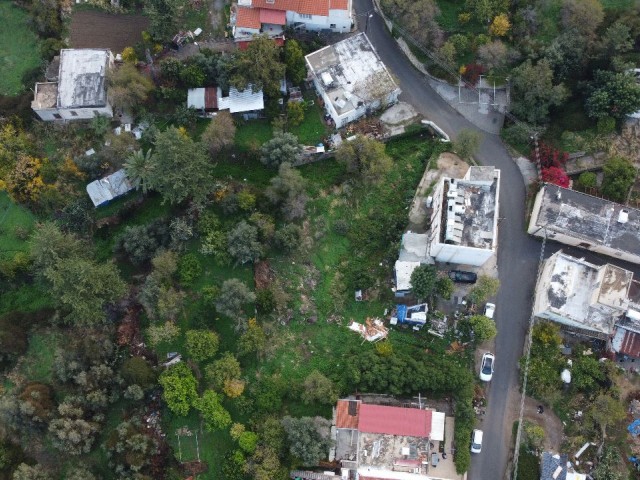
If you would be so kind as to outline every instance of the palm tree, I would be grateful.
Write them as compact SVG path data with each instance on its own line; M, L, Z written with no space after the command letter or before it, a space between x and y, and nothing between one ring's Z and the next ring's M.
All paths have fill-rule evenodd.
M143 192L146 193L149 189L153 187L152 182L152 175L154 167L151 161L152 151L150 148L145 154L142 149L134 152L127 158L124 168L127 176L136 189L142 188Z

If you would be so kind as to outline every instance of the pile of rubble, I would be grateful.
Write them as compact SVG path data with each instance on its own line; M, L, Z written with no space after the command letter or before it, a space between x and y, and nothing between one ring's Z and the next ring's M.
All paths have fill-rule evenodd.
M389 331L387 327L385 327L382 320L378 318L370 319L372 318L367 318L364 325L353 320L348 327L349 329L358 333L367 341L374 342L381 340L387 337Z

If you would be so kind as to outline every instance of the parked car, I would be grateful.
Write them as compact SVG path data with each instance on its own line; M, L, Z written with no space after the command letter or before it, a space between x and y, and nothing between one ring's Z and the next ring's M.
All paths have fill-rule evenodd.
M483 436L483 432L481 430L475 429L474 429L472 434L471 445L471 452L474 453L479 453L481 452Z
M495 311L496 306L492 303L486 303L484 311L484 315L489 318L493 319Z
M483 355L481 365L480 373L479 377L481 381L487 382L491 381L494 370L495 357L492 353L488 352Z
M464 271L458 270L452 270L448 272L449 278L455 282L464 283L476 283L477 279L477 274L473 272Z

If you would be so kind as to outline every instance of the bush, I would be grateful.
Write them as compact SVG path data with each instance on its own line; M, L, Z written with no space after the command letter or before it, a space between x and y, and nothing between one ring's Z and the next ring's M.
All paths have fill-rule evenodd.
M540 164L542 169L553 167L562 168L568 159L568 153L564 152L542 142L539 142L538 152L540 159ZM531 151L530 158L532 162L536 162L537 158L535 148Z
M472 85L476 85L481 75L485 73L485 68L481 65L474 63L465 65L462 76L465 81Z
M214 357L218 350L219 346L219 336L214 332L206 330L190 330L186 332L186 348L188 353L191 358L197 361L202 361Z
M180 280L183 285L188 285L192 284L194 280L200 276L202 272L202 267L196 255L192 253L188 253L181 258L179 262L178 275L179 273Z
M259 313L266 314L268 315L274 311L277 305L274 293L272 289L268 288L258 290L256 294L256 306Z
M554 184L564 188L568 187L570 183L570 179L566 173L562 168L556 167L549 167L547 168L543 168L541 173L542 181L545 182Z
M290 252L295 250L299 246L301 234L301 228L293 224L287 224L275 233L274 238L276 246L285 252Z
M335 233L342 236L346 236L348 234L349 230L349 222L346 220L342 219L338 219L334 222L333 227L333 229Z
M599 134L609 134L614 132L616 128L616 123L615 119L609 116L605 116L598 119L597 126L597 130Z
M601 190L602 194L617 202L624 202L635 180L636 174L636 170L633 164L628 159L620 157L613 157L606 162L603 168L604 173L604 177Z
M140 265L147 262L153 258L159 248L167 245L170 240L169 230L163 221L157 220L148 225L128 226L116 239L114 249L117 252L126 254L133 265Z
M585 188L595 188L597 185L597 175L593 172L584 172L579 176L578 181L579 185Z

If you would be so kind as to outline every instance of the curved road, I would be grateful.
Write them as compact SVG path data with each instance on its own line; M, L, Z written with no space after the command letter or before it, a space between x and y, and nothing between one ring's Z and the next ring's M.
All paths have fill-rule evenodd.
M473 480L498 480L506 477L507 464L511 445L511 412L516 412L519 407L519 374L516 367L523 350L524 341L530 316L532 296L541 246L540 242L527 235L524 217L525 207L525 187L520 171L507 152L498 136L485 133L474 126L447 104L426 82L423 75L411 65L387 30L381 17L376 14L369 19L367 34L382 60L398 79L403 92L399 99L412 105L426 118L433 121L453 138L461 129L473 129L479 131L484 138L476 158L482 165L493 165L501 170L500 199L500 215L498 259L498 267L501 286L497 299L496 320L498 331L496 342L496 371L489 387L488 408L480 427L484 432L483 450L481 454L473 455L469 478ZM355 0L356 12L361 15L373 10L372 0ZM469 445L459 445L460 449Z

